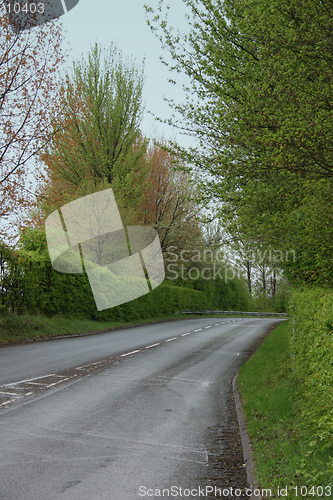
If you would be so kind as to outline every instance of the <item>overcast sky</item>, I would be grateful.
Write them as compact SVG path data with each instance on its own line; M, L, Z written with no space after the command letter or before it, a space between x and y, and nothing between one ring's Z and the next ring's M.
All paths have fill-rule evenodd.
M145 58L145 73L146 77L143 96L146 108L161 117L168 118L171 114L171 109L163 100L163 96L172 97L179 101L182 95L180 86L173 86L168 83L169 74L167 68L159 60L162 50L159 41L150 30L146 23L146 17L144 7L144 2L152 6L157 5L158 0L124 0L120 1L110 0L80 0L78 5L62 17L64 27L67 32L66 38L71 48L71 57L75 59L80 58L81 54L89 51L90 46L96 42L107 46L112 40L125 56L133 56L139 65ZM177 133L173 128L155 121L153 117L146 112L142 126L144 134L153 137L158 137L162 135L167 139L175 138ZM168 0L172 8L172 17L178 25L185 27L184 16L184 8L181 0ZM188 139L182 139L177 135L178 140L188 145Z

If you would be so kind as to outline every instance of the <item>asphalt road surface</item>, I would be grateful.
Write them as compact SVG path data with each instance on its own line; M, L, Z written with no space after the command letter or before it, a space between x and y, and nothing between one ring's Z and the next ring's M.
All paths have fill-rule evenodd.
M232 379L238 368L261 342L266 333L279 323L275 319L206 318L202 319L173 321L77 338L38 342L0 349L0 500L128 500L144 498L216 498L211 491L213 483L225 492L227 487L243 488L245 472L239 470L229 475L232 468L242 467L239 442L232 441L235 427L230 389ZM231 479L243 484L230 484ZM213 470L221 470L214 478Z

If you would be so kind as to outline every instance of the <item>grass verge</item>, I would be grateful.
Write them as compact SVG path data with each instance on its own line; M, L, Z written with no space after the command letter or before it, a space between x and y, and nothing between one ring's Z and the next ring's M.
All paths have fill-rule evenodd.
M155 318L141 319L137 321L101 321L78 318L68 318L60 316L50 317L11 314L0 316L0 343L5 344L19 343L25 341L62 336L67 336L106 330L116 329L137 324L146 324L164 320L188 318L189 320L189 315L170 315L160 316Z
M255 473L261 488L272 491L266 498L279 498L286 497L290 499L333 498L332 472L328 465L332 459L328 450L312 449L312 435L311 430L306 431L302 425L301 414L296 410L298 384L292 372L288 338L289 330L288 321L280 324L267 338L252 358L241 367L238 379L238 386L241 394L246 421L254 456L255 468Z
M153 323L159 321L183 319L199 319L205 317L227 317L229 316L202 315L178 314L163 315L153 318L141 319L137 321L108 321L92 320L81 318L68 318L61 316L48 317L37 315L18 315L15 313L1 316L0 317L0 344L9 344L45 338L49 338L66 335L67 336L119 328L132 325Z

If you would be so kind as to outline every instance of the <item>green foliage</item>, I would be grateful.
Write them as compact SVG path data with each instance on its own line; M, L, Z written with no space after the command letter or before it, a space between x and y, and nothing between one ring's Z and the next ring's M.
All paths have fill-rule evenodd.
M177 256L171 249L175 247L171 247L165 258L166 264L166 283L170 282L184 288L189 288L201 291L209 298L210 308L217 310L229 310L252 311L255 307L245 281L242 277L237 275L237 271L234 268L226 266L225 263L218 260L214 257L215 249L205 248L197 249L192 252L187 251Z
M333 211L332 200L333 184L331 179L319 180L299 180L292 174L283 173L273 176L265 181L249 181L247 187L236 195L224 193L229 202L230 213L221 213L221 217L226 221L231 233L238 231L257 242L257 248L261 244L267 248L271 246L281 252L281 261L276 263L274 267L282 268L291 283L298 285L302 283L316 283L321 286L331 286L333 282Z
M47 164L48 181L46 191L50 202L58 191L71 191L71 195L76 197L96 191L112 186L120 205L137 206L142 195L141 176L145 174L142 160L147 148L147 141L142 138L140 129L143 111L142 94L144 78L143 69L138 68L133 60L123 58L121 52L112 44L103 49L96 43L87 55L73 64L73 71L64 81L59 103L63 110L58 120L57 126L58 130L41 159Z
M205 149L198 153L211 173L220 173L221 168L255 179L264 172L270 173L273 169L315 174L321 177L332 177L333 131L331 116L333 58L332 45L332 17L328 5L316 0L275 0L268 3L263 0L183 0L188 7L189 33L181 36L168 23L166 1L160 0L157 9L146 7L151 14L150 25L159 35L173 58L170 68L188 75L192 99L176 108L181 115L185 126L192 130L194 126ZM196 158L194 149L191 154Z
M290 280L297 283L315 283L333 286L333 223L332 219L333 135L332 107L333 89L332 10L329 4L315 0L276 0L269 2L262 0L183 0L188 8L189 32L183 36L171 27L167 19L166 0L160 0L157 8L147 7L149 23L171 55L170 69L188 76L187 100L183 104L172 103L179 117L175 122L190 132L196 131L200 147L180 150L184 158L202 172L203 198L210 202L213 198L219 201L218 215L230 233L242 235L258 244L260 249L271 244L285 252L294 249L298 260L281 267L286 269Z
M162 316L151 318L143 318L137 321L98 320L94 320L82 318L70 318L59 315L48 317L41 315L33 315L31 314L19 315L15 313L0 315L0 343L15 343L33 339L48 338L56 337L64 335L68 336L101 331L108 331L122 327L130 326L134 324L154 322L160 320L166 320L175 319L175 316L171 315ZM185 317L183 315L177 315L177 319Z
M101 311L97 311L88 279L85 274L72 274L58 273L52 268L48 253L44 231L27 229L22 236L19 247L15 252L4 246L1 257L3 271L0 303L2 312L28 313L33 314L38 313L50 316L60 314L70 317L80 317L103 320L124 320L128 321L168 314L187 309L194 310L203 310L219 308L224 309L236 309L247 310L251 304L244 282L238 279L230 280L227 284L220 280L202 281L189 288L172 284L168 280L148 294L121 305ZM118 285L124 287L133 286L133 283L122 280ZM109 271L102 268L100 273L107 273L109 278ZM116 276L112 277L117 280Z
M95 318L110 319L122 319L131 320L156 316L173 313L179 311L188 309L199 310L209 308L210 303L208 297L202 292L174 286L169 286L162 284L151 292L130 302L123 304L112 309L96 313Z
M135 154L133 147L137 142L140 136L140 128L143 110L142 102L143 72L137 69L133 61L124 61L120 52L112 44L104 51L95 43L86 59L74 64L73 85L77 88L82 87L82 97L91 107L89 115L78 119L75 125L80 127L80 135L79 150L83 152L84 160L88 162L92 161L91 168L98 178L106 178L110 185L114 179L121 177L124 185L124 177L130 173L144 152L144 148L138 148ZM80 163L75 156L74 160L76 170Z
M288 310L289 303L291 292L291 288L289 283L284 280L280 282L279 286L275 295L272 300L273 304L274 311L279 312L277 313L287 312Z
M295 291L292 296L290 307L291 325L290 340L293 374L298 383L298 410L302 418L300 427L312 433L312 444L313 452L317 449L328 449L333 456L333 351L332 347L333 333L333 291L316 288L307 290Z
M293 353L296 340L290 344L292 324L292 317L288 322L284 322L269 335L252 358L241 367L238 380L252 446L254 450L255 470L261 488L272 488L273 498L282 498L276 494L279 486L288 487L288 498L297 499L294 488L307 487L309 493L311 486L332 486L333 473L332 464L332 448L323 446L323 441L315 439L316 424L313 420L311 427L304 425L303 408L312 406L318 408L321 403L316 401L316 392L313 386L311 395L300 392L300 385L295 368ZM305 498L317 498L316 494L310 495ZM327 498L333 498L326 489ZM329 422L325 429L329 431Z

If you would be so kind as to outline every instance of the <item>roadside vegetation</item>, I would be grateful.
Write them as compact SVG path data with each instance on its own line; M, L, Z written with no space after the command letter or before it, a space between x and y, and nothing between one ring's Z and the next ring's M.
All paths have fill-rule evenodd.
M109 331L133 326L148 325L146 324L165 321L185 319L198 319L210 317L215 318L227 318L231 315L193 314L177 312L177 314L168 314L152 316L131 321L127 320L98 320L70 317L65 317L62 315L56 315L49 317L38 315L17 314L13 313L0 316L0 344L16 344L28 341L35 341L39 339L54 338L61 336L71 336L98 333L104 331Z
M258 477L263 486L332 484L333 400L332 318L333 302L333 17L330 2L314 0L180 0L189 9L178 30L170 22L168 0L160 0L146 7L148 25L161 41L172 82L178 84L179 73L185 78L186 99L181 103L169 101L174 112L169 122L196 138L196 146L187 148L173 142L146 137L142 129L144 68L122 54L118 47L95 45L74 64L71 72L60 71L66 55L62 47L62 27L57 21L35 29L36 39L31 41L27 32L14 35L2 10L0 21L0 77L3 87L0 96L0 321L3 341L57 335L167 317L182 309L201 310L205 309L290 312L289 331L284 323L268 340L241 373L240 380L258 465ZM165 264L166 278L164 283L145 296L113 308L97 311L86 274L60 274L52 268L46 243L44 222L49 215L71 201L111 187L114 193L124 226L152 226L158 232ZM32 158L35 162L35 181L30 186ZM50 59L49 46L57 48Z
M317 289L310 292L298 292L293 297L289 320L279 325L267 338L255 354L240 370L238 381L252 447L254 451L255 471L258 483L264 489L271 489L275 498L281 498L277 494L279 488L287 488L288 498L333 498L333 442L332 423L333 399L331 334L333 323L333 295Z
M137 323L129 321L114 320L104 321L92 320L81 318L67 318L63 316L53 316L49 318L41 315L36 316L32 315L19 315L15 313L8 315L0 316L0 344L13 344L28 341L63 336L67 336L111 330L131 326ZM142 318L138 323L142 325L158 321L163 321L173 319L178 319L192 317L187 315L164 315L153 319L149 318L146 319Z
M131 59L123 57L120 50L113 45L104 48L95 43L89 52L73 64L73 70L60 82L56 112L48 142L36 152L37 202L32 203L21 224L18 241L13 245L3 240L0 244L0 315L28 315L49 317L53 315L91 320L136 321L148 318L153 319L185 309L252 310L256 308L244 276L234 270L234 265L217 259L216 252L222 246L218 232L207 231L201 219L203 204L200 199L195 176L188 171L182 158L167 151L163 144L151 141L141 132L143 73L143 69ZM165 262L166 279L162 285L143 297L107 310L97 311L87 274L69 274L56 272L52 267L47 246L44 223L47 217L62 206L78 198L109 188L113 190L124 226L152 226L158 233ZM122 288L131 287L131 281L122 280Z

